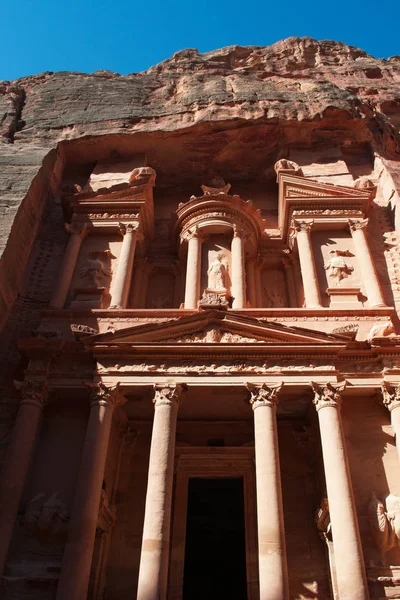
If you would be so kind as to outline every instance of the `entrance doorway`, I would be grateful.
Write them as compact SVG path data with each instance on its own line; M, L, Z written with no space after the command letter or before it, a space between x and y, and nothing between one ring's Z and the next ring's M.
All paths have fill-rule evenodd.
M187 513L183 592L183 600L220 600L225 597L231 600L247 600L245 528L243 478L195 478L189 478Z

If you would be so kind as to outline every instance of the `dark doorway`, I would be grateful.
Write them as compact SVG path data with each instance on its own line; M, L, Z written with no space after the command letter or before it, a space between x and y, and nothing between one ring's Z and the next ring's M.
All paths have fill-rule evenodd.
M231 600L247 600L244 507L243 478L230 478L210 479L194 478L189 480L183 596L183 600L220 600L225 598Z

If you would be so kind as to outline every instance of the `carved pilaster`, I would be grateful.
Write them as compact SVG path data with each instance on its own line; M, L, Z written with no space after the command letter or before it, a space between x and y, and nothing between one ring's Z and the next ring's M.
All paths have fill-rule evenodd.
M313 402L316 407L317 412L318 411L323 408L328 407L340 408L341 404L341 395L344 390L346 386L346 382L341 383L336 385L335 386L329 383L322 385L311 381L311 386L314 392L314 397Z
M268 386L265 384L258 386L248 383L247 382L246 386L249 391L251 395L249 402L254 410L261 406L276 406L278 403L278 395L283 386L283 382L275 385Z

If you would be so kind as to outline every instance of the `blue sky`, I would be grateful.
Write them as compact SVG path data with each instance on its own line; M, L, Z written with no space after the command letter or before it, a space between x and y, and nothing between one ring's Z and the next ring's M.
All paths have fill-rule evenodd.
M400 0L388 0L380 3L370 0L336 0L313 2L306 0L255 0L251 2L221 0L213 2L209 0L138 2L134 0L95 1L63 0L18 0L2 2L2 48L0 56L0 79L8 80L45 71L65 70L91 72L100 69L107 69L124 74L141 71L163 60L179 50L190 47L204 52L228 45L268 45L291 35L338 40L361 48L374 56L386 58L392 55L400 55Z

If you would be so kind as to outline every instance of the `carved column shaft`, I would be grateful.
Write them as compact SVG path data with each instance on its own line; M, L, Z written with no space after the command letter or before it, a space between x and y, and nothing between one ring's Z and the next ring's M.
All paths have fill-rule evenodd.
M148 479L139 576L137 600L166 600L167 585L172 497L177 416L182 386L155 387L155 407L148 474Z
M381 388L382 392L383 403L390 412L391 422L395 437L396 446L398 455L400 460L400 386L392 386L385 381Z
M133 273L131 302L132 308L141 308L145 307L141 304L142 286L142 282L144 278L143 262L140 262L140 264L135 265L135 269Z
M262 308L263 306L262 281L261 283L261 271L263 263L263 261L262 260L258 260L255 265L255 281L256 291L257 307Z
M235 227L231 247L231 271L232 269L231 278L231 290L233 298L232 309L238 309L245 308L246 304L246 287L244 263L244 248L245 236L242 231Z
M364 284L368 301L371 307L386 306L384 300L382 292L369 246L366 235L366 228L368 223L368 219L357 221L349 220L349 225L352 237L354 241L356 256L360 268L362 280Z
M247 289L248 297L251 307L254 308L258 307L257 300L256 286L255 271L255 258L248 258L247 263Z
M295 223L293 226L296 234L299 256L305 299L305 304L307 308L320 308L321 304L317 273L314 258L311 240L311 232L312 222L303 222L301 223Z
M186 276L185 300L184 305L185 309L196 309L198 305L200 293L201 258L202 244L202 238L201 234L198 230L194 230L190 235L188 242L187 265Z
M28 382L18 383L22 398L2 470L0 481L0 575L3 572L24 486L39 432L42 414L47 396L45 385Z
M106 458L114 408L117 404L121 404L125 399L119 394L117 389L110 389L101 384L93 388L91 408L80 466L72 512L68 530L68 538L65 546L60 577L57 592L57 600L86 600L92 560Z
M298 306L296 287L293 270L293 265L290 259L288 258L283 261L283 266L285 271L286 281L289 299L289 305L294 308Z
M64 308L67 298L82 243L82 241L86 233L86 225L79 228L75 226L67 226L67 230L71 233L68 242L61 265L56 285L50 302L50 306L56 308Z
M249 386L254 414L256 474L259 568L260 600L286 600L289 596L282 498L276 414L277 396L280 388L273 388Z
M124 235L115 278L113 285L111 304L112 308L126 308L131 283L131 279L136 245L138 236L138 223L132 223L127 225L121 225L120 229L122 234Z
M312 384L315 395L314 401L318 414L325 475L335 557L337 584L339 592L339 598L345 600L367 600L369 597L355 505L353 494L340 412L341 396L341 390L328 384L322 387L316 384Z

